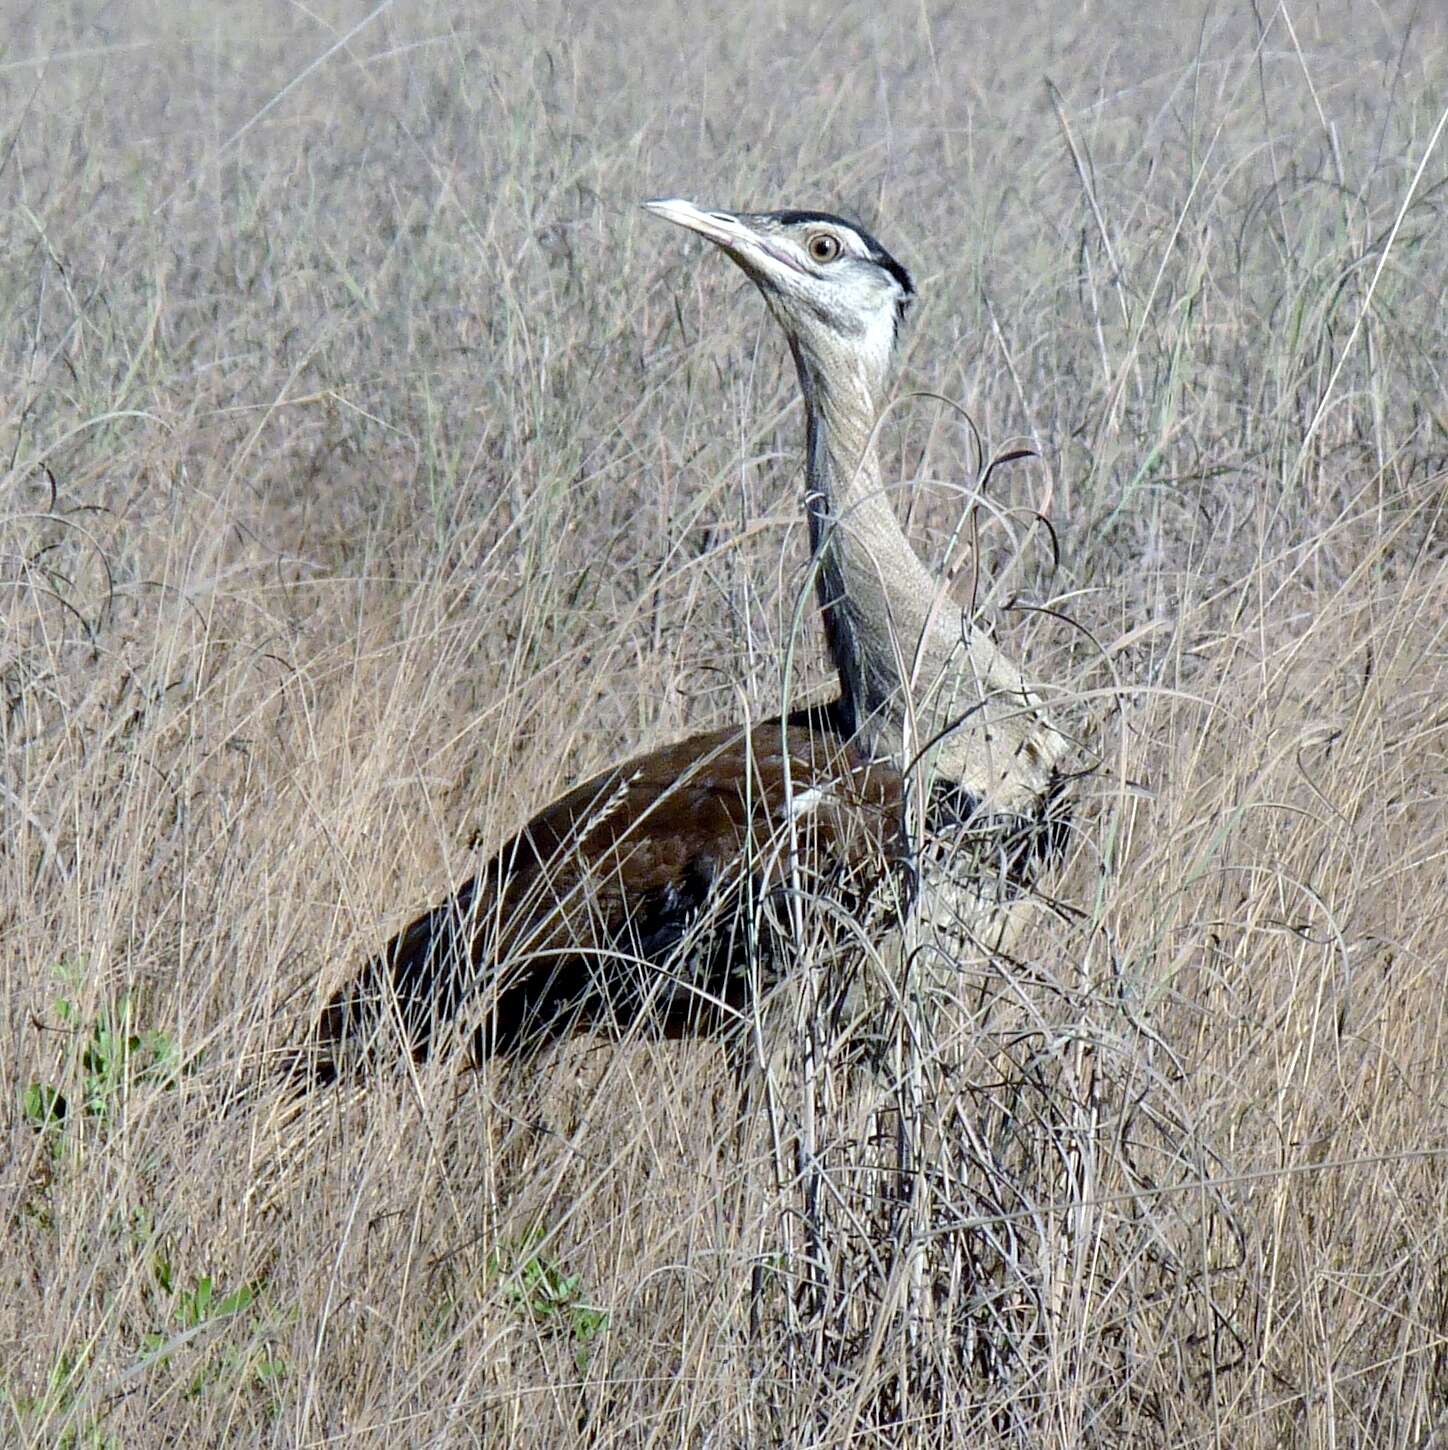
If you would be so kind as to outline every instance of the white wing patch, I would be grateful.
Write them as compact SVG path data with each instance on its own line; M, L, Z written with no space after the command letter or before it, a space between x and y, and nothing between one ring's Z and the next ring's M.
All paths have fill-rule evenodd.
M797 820L811 813L825 800L825 794L821 789L812 787L797 793L793 796L785 817L790 820Z

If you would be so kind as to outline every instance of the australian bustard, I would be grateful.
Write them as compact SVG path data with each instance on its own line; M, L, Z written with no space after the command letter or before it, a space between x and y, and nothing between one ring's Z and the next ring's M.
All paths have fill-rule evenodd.
M839 677L840 697L755 726L700 735L606 771L544 809L447 901L407 925L322 1011L300 1071L306 1082L325 1082L372 1056L390 1024L400 1030L415 1057L426 1057L439 1030L476 1000L475 1057L509 1053L578 1025L624 1025L641 1018L671 1035L713 1030L737 1021L760 982L788 967L784 919L803 897L824 898L875 933L895 921L907 851L903 764L928 770L927 818L949 827L999 817L1015 835L1007 875L1057 839L1055 768L1066 742L1045 720L1016 667L951 605L909 544L881 487L873 434L900 322L915 292L907 271L864 231L828 214L796 211L753 214L710 213L674 199L645 203L652 212L715 241L756 282L790 342L806 404L807 516L828 645Z

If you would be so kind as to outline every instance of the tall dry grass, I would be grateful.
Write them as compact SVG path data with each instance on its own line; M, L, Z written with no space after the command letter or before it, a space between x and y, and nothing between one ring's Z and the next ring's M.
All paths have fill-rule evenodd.
M19 5L0 22L3 639L0 1069L7 1099L1 1316L4 1438L16 1444L295 1443L1430 1445L1446 1435L1448 814L1444 22L1431 4L1139 7L1113 1L999 16L998 7L754 6L712 17L665 7ZM396 927L572 779L629 751L779 705L780 665L805 567L793 377L763 310L729 267L639 215L635 200L664 192L725 204L853 207L915 271L922 291L885 440L915 539L968 586L1077 732L1084 766L1076 843L1010 962L962 964L913 1125L919 1189L902 1239L867 1110L883 1079L843 1069L818 1088L831 1137L802 1177L709 1046L581 1044L471 1081L441 1063L404 1088L328 1097L290 1128L255 1085L319 1000ZM802 1180L835 1183L837 1302L830 1343L790 1297ZM990 450L1029 441L1041 460L994 474L963 555L942 558L981 463L964 408ZM801 661L806 685L828 682L816 631Z

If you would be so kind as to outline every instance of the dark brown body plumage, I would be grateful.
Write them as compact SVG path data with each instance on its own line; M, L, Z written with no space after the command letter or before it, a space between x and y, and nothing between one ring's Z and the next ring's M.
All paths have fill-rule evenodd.
M612 768L573 789L534 818L448 901L414 920L329 1003L316 1026L308 1076L326 1082L402 1030L415 1057L427 1055L438 1032L460 1015L475 1022L475 1056L505 1055L580 1027L622 1028L642 1019L651 1031L672 1035L718 1030L737 1020L760 981L775 978L792 920L862 922L879 902L890 917L899 866L906 860L902 782L893 765L869 760L845 737L835 708L822 706L758 725L700 735Z

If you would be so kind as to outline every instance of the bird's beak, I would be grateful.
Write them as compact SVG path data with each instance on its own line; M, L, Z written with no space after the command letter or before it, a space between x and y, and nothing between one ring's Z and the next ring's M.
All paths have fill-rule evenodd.
M757 232L741 217L725 211L705 211L683 199L652 199L641 203L645 210L696 233L715 243L756 278L780 265L809 276L805 268L785 250Z
M643 201L643 208L660 217L697 233L727 250L757 242L755 234L734 215L726 212L707 212L683 199L662 198Z

